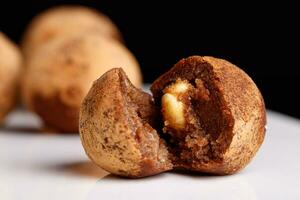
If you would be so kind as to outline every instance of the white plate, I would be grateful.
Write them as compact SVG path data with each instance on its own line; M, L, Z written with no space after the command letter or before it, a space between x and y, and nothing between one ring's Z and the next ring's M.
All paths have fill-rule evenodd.
M41 134L35 133L33 128L39 127L40 123L34 116L23 111L16 111L10 115L5 129L0 129L0 200L21 199L39 200L56 199L119 199L140 199L144 200L149 199L175 199L227 199L234 200L247 199L251 200L258 199L300 199L300 121L274 112L268 111L268 129L264 144L251 164L244 170L238 174L230 176L211 176L168 173L148 178L132 180L117 177L109 174L90 163L84 153L78 135Z

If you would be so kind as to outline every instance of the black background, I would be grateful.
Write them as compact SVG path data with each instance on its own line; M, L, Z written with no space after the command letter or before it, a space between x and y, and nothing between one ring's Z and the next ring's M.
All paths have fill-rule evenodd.
M300 99L298 94L300 85L299 64L299 38L299 16L297 7L286 2L277 4L273 2L265 5L261 3L256 4L242 1L242 4L223 4L212 2L210 4L199 1L184 1L180 3L161 1L118 1L114 0L96 1L51 1L47 0L39 1L6 1L0 3L0 30L18 42L30 19L39 12L52 6L68 3L86 5L96 8L106 14L117 24L124 36L127 46L136 56L142 67L145 82L151 82L180 59L192 55L210 55L227 59L245 70L254 80L262 92L268 108L280 111L300 118Z

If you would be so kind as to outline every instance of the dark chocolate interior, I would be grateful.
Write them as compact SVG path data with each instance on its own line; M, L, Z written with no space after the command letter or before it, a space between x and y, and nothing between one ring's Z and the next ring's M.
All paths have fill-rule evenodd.
M223 158L223 155L230 143L232 131L233 121L230 111L227 107L222 94L221 88L218 84L218 79L216 78L211 66L207 62L183 63L178 64L168 72L161 77L153 84L151 88L157 104L160 105L164 89L178 80L186 80L194 87L185 94L178 97L180 101L184 103L186 108L184 114L186 121L184 129L180 130L175 130L167 126L162 127L166 135L170 135L166 139L173 157L174 162L180 166L206 163L210 161L221 162Z
M127 78L124 73L119 73L121 88L123 95L126 110L129 124L135 139L143 156L147 163L147 167L151 166L155 168L159 167L164 169L164 165L168 166L170 165L168 156L168 152L166 147L164 141L160 139L159 135L156 130L158 126L157 125L157 119L159 115L159 109L154 103L152 96L134 87Z
M210 64L202 60L195 62L180 62L168 72L154 82L151 88L155 102L149 94L143 92L132 85L124 73L119 73L121 86L122 96L124 99L126 116L128 116L128 124L143 156L147 162L147 166L167 165L168 163L163 162L171 157L173 164L179 167L186 166L197 169L197 165L212 162L222 162L223 156L229 145L232 138L233 119L230 110L225 102L221 85ZM184 127L178 130L162 123L164 114L161 106L161 99L164 94L165 89L179 80L186 81L191 85L187 91L176 97L185 105L184 114L185 122Z

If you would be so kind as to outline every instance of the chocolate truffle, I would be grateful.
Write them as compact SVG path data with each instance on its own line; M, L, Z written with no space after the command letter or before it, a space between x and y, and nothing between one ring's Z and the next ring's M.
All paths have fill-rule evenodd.
M133 87L122 71L115 69L108 72L96 81L82 104L80 122L80 133L83 146L90 159L107 171L118 175L130 177L139 177L151 175L173 169L181 169L223 175L235 173L245 167L255 155L262 143L265 135L266 116L263 98L255 84L247 74L237 67L229 62L221 59L210 57L193 56L181 60L172 68L160 77L152 84L151 89L154 98L154 102L150 95L144 93Z
M0 123L4 121L5 116L13 109L16 103L17 99L17 94L19 82L21 67L22 63L22 59L20 51L16 45L11 41L0 31L0 81L1 79L0 88Z
M63 37L67 37L72 34L82 32L88 34L92 32L101 34L105 37L121 41L121 34L116 26L108 17L101 13L93 9L86 7L82 6L70 5L65 5L51 8L43 12L35 17L29 25L26 31L22 40L22 50L25 56L28 57L38 50L40 50L40 47L49 42L57 38Z
M39 115L47 126L54 130L62 132L78 132L78 118L81 102L94 81L106 71L114 67L122 67L132 81L138 88L141 84L141 74L138 63L131 52L119 42L103 37L97 34L91 34L87 35L83 34L76 34L68 38L58 38L41 47L41 51L36 52L26 63L27 64L22 86L22 94L24 102L27 108Z
M196 171L218 174L232 174L245 167L254 156L261 145L265 134L266 116L263 98L255 84L247 74L237 67L226 60L210 57L193 56L186 59L182 59L171 69L160 77L152 84L151 88L156 104L161 107L164 123L163 132L170 137L168 142L170 150L173 156L173 163L175 167L183 168Z
M80 114L80 135L83 146L87 154L92 161L105 170L114 174L129 177L142 177L151 175L172 169L172 165L169 159L167 148L164 141L160 138L156 130L157 125L155 121L157 119L159 110L154 104L152 96L134 87L130 82L122 69L115 68L107 72L95 82L82 103Z

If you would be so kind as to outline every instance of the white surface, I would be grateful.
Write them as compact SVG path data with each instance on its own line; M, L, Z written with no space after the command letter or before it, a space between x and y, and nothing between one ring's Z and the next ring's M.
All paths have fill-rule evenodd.
M88 162L77 135L69 135L41 134L28 129L39 127L39 121L30 114L18 111L9 116L6 129L0 129L0 200L15 199L45 200L50 199L123 199L152 199L181 199L227 199L234 200L247 199L251 200L258 199L300 199L300 121L274 112L268 112L268 129L264 144L251 164L244 170L238 174L230 176L218 176L188 175L172 173L167 173L153 177L135 180L121 178L110 175Z

